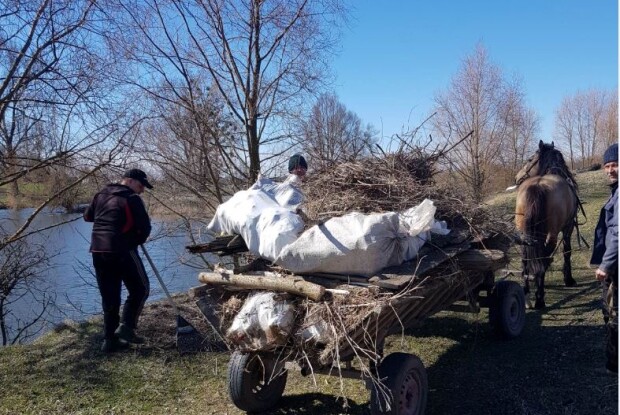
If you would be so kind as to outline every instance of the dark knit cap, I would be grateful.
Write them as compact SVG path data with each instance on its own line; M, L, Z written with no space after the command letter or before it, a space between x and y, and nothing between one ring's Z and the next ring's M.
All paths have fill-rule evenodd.
M289 173L293 171L297 166L299 166L307 170L308 166L306 161L304 157L302 155L298 154L294 154L289 160L288 169Z
M610 146L605 152L603 158L603 164L606 164L610 162L618 162L618 144L616 143Z

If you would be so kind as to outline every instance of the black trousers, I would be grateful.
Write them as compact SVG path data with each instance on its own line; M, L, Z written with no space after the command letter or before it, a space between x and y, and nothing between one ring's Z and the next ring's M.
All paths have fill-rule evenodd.
M106 338L112 338L121 321L130 328L135 329L145 302L149 295L150 284L144 267L136 249L128 252L116 253L92 253L98 286L101 295L104 318L104 334ZM121 302L121 295L122 283L127 288L128 295L123 308L122 321L119 315Z

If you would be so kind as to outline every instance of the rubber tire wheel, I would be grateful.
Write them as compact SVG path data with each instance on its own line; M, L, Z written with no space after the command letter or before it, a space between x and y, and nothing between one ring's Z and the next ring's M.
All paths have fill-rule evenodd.
M263 353L244 353L236 351L232 355L228 367L229 396L234 404L240 409L247 412L259 412L267 410L275 406L283 394L287 379L287 372L283 367L283 362L277 363L274 355ZM279 374L271 379L275 374Z
M489 321L495 331L500 337L510 339L518 337L521 333L525 324L525 297L522 287L517 283L513 281L500 281L495 284L492 294L489 310Z
M422 415L426 407L428 391L428 380L426 370L421 360L415 355L400 352L388 355L380 364L378 370L380 378L393 398L388 411L385 394L380 391L374 385L371 394L371 414L376 415L382 414L399 415Z

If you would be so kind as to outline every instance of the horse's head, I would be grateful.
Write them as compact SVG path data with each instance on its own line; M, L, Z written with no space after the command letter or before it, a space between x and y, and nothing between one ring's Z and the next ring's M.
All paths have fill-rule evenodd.
M547 144L540 139L538 149L527 161L523 168L519 171L515 177L516 183L519 184L529 177L543 175L551 173L558 174L565 176L572 176L568 170L562 155L561 152L554 147L554 142Z

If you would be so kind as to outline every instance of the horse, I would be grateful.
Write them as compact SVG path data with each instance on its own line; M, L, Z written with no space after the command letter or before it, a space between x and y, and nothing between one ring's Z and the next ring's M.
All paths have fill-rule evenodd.
M576 224L577 210L580 204L577 192L577 184L560 151L554 148L554 143L546 144L541 140L537 151L516 175L517 190L515 216L515 225L521 235L522 251L522 275L524 279L524 293L529 296L529 281L533 280L536 288L534 309L545 309L544 292L545 274L553 259L553 255L558 245L558 234L562 232L563 252L563 275L564 283L568 288L577 284L572 276L571 263L571 235Z

